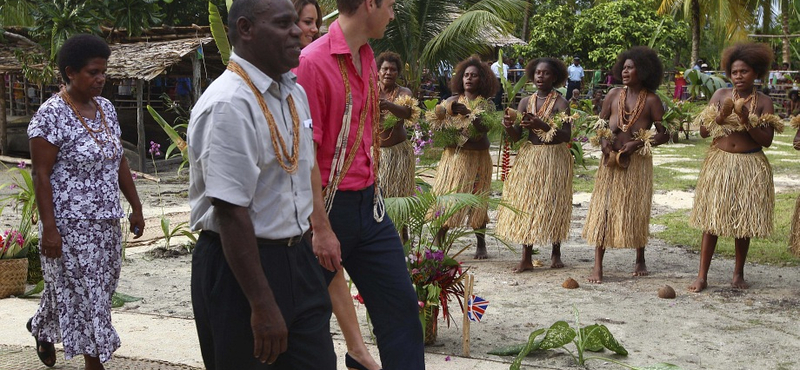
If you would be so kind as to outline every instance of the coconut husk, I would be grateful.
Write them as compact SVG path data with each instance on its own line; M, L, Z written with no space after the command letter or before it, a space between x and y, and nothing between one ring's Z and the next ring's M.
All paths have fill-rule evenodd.
M413 146L410 141L406 140L396 145L380 148L380 165L378 171L379 183L384 193L384 197L404 197L413 195L415 187L415 165L416 159L414 153Z
M800 195L797 199L793 216L791 224L791 228L789 244L789 249L795 256L800 257Z
M649 235L649 223L652 200L652 193L653 165L651 156L633 154L628 169L623 169L616 167L600 166L597 173L585 224L581 235L592 245L604 248L640 248L646 246Z
M790 125L794 128L796 129L800 129L800 115L796 115L796 116L791 117L790 121Z
M666 285L658 289L658 297L664 299L673 299L677 296L676 295L675 289L668 285Z
M569 277L562 283L562 287L568 289L576 289L580 287L579 283L574 279L570 277Z
M771 234L773 226L774 192L772 169L763 152L751 153L729 153L712 147L709 151L699 175L695 192L694 206L689 221L692 226L714 235L738 238L767 237Z
M491 176L492 166L491 157L488 149L480 150L468 150L461 148L446 147L443 152L438 167L433 189L434 194L445 194L451 192L481 194L491 190ZM464 226L475 228L484 228L488 222L488 204L478 207L465 207L455 214L445 222L444 226L450 228ZM428 216L433 218L433 213Z
M547 245L566 240L569 234L572 206L573 159L568 148L564 144L548 145L534 145L527 140L519 150L515 163L503 188L503 203L520 212L515 212L503 206L499 207L495 233L507 241L527 245Z

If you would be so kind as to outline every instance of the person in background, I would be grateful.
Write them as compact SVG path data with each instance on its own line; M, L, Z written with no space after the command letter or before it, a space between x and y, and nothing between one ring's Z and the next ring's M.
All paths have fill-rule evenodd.
M508 75L509 67L508 59L504 60L499 60L499 59L490 66L492 72L496 78L498 82L499 87L496 93L492 99L494 103L497 110L500 110L502 106L502 99L504 92L501 78L508 79Z
M120 128L116 112L111 102L100 96L106 81L107 62L111 52L105 41L97 36L80 34L67 39L58 52L57 62L60 74L66 86L42 105L32 119L27 131L29 137L33 179L39 215L39 246L45 286L38 309L26 326L35 338L37 355L46 366L53 367L56 361L56 352L53 343L62 342L66 360L83 354L86 370L104 369L103 363L108 361L122 343L111 322L111 302L119 278L122 259L122 233L120 220L124 215L119 196L120 190L131 207L130 230L136 239L141 236L145 225L141 205L122 146Z
M322 25L322 16L320 7L317 0L293 0L294 6L299 18L297 24L300 28L302 32L301 39L301 47L305 47L315 40L320 36L319 32Z
M566 98L569 102L571 100L574 90L581 91L582 87L582 81L584 77L584 68L580 65L581 61L580 57L576 56L573 58L573 62L568 68L567 93Z

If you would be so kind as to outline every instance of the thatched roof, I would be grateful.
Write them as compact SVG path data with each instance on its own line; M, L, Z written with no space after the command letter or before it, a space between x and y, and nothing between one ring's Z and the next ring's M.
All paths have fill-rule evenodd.
M16 57L15 52L16 49L21 49L27 54L40 52L35 47L20 43L0 43L0 73L9 73L20 72L22 69L22 65Z
M511 45L523 45L528 44L521 39L509 34L504 34L499 31L492 32L487 30L480 31L480 37L489 45L493 47L499 47Z
M108 62L107 77L113 79L139 79L150 80L161 74L168 68L180 62L183 57L194 51L200 46L213 41L211 37L192 38L154 42L141 42L109 45L112 52Z

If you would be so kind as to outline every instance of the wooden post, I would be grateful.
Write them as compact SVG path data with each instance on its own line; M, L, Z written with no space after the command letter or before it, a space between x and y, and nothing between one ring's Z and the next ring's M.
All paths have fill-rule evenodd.
M143 94L144 86L144 81L141 79L137 79L136 84L136 98L137 120L137 132L138 138L137 142L138 162L138 170L145 173L145 162L146 156L145 154L147 150L145 133L144 120Z
M198 52L196 49L191 55L191 60L193 69L192 82L192 100L191 102L192 108L199 98L202 90L201 87L201 67L200 62L198 58Z
M27 78L26 79L23 75L23 96L24 101L25 115L30 115L30 100L27 93L29 85Z
M468 274L465 279L464 284L465 285L464 296L463 324L462 347L463 356L470 357L470 321L468 315L469 306L468 303L469 298L472 296L473 292L474 279L474 275Z
M5 82L6 74L2 74L2 81L0 81L0 153L8 156L8 140L7 115L5 94L6 87Z

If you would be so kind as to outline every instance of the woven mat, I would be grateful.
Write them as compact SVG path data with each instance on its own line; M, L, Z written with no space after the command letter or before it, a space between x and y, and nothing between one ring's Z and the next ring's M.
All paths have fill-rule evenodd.
M7 370L38 370L53 369L80 370L84 369L84 363L83 356L77 356L69 361L64 361L64 352L58 349L57 362L55 367L49 368L42 364L37 356L33 346L20 346L0 345L0 369ZM120 356L114 356L111 360L104 364L107 369L142 369L153 370L157 369L172 370L198 370L198 368L182 364L174 364L162 361L157 361L144 359L128 358Z

